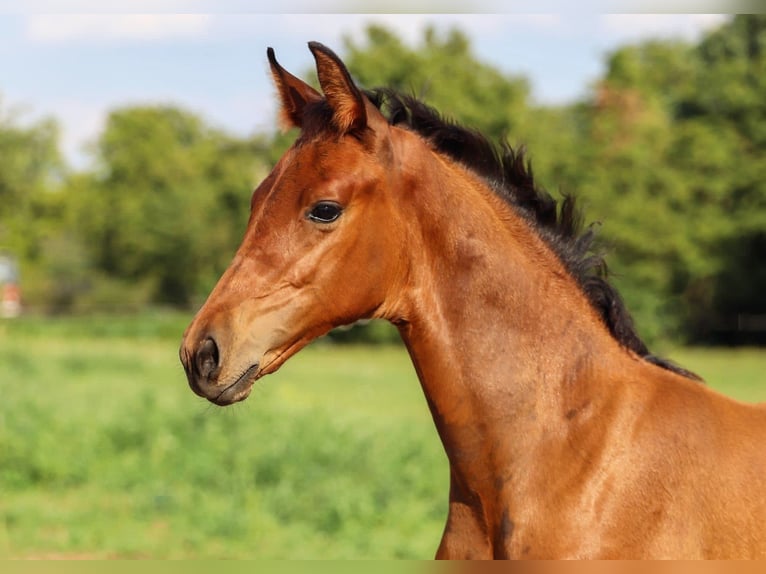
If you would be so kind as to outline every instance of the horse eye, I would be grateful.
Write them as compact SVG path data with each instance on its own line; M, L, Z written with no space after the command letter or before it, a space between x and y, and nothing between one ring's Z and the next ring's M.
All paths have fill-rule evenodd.
M312 207L308 214L308 218L313 222L326 224L333 222L339 218L342 212L342 208L338 203L330 201L320 201Z

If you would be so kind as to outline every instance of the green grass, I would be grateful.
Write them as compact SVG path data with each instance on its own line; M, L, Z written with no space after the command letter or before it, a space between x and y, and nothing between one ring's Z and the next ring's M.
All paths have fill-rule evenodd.
M733 349L719 348L690 348L673 351L670 356L673 360L701 376L709 386L733 398L747 402L766 402L766 349L752 348Z
M446 512L448 481L446 460L408 357L402 347L339 347L320 342L299 353L276 374L260 381L248 401L222 410L191 394L176 356L180 336L189 317L169 314L129 318L48 319L26 318L0 325L0 557L191 558L431 558L438 544ZM681 350L670 354L682 364L704 375L712 386L743 400L766 401L766 353L759 350Z
M145 319L57 320L26 319L15 323L0 323L0 508L0 553L10 557L78 556L132 558L347 558L430 558L437 546L446 511L447 479L446 461L409 361L403 348L341 348L318 344L303 351L275 375L261 380L248 401L222 410L191 394L177 358L177 346L187 318L164 317Z

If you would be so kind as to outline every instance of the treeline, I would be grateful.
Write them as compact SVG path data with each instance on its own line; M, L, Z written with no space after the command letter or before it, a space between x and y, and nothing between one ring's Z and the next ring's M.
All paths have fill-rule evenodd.
M478 60L467 37L456 29L443 35L428 30L417 47L406 44L393 31L371 26L363 42L346 41L342 55L362 86L385 85L418 95L450 117L515 145L525 143L539 182L553 192L572 192L582 198L588 221L598 221L611 272L645 337L702 342L763 342L765 327L758 327L766 309L766 15L738 16L694 45L675 41L653 41L621 48L609 55L605 72L583 101L560 107L537 107L531 100L529 82ZM176 107L127 107L112 112L94 148L94 163L87 171L71 172L61 158L55 121L22 126L0 107L0 249L20 258L25 306L52 313L140 309L155 305L191 307L199 303L231 259L247 222L250 194L295 135L262 134L243 139L214 128L196 115Z

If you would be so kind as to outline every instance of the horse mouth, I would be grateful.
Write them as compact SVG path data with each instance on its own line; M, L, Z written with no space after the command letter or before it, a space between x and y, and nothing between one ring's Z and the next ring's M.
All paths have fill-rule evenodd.
M259 366L259 362L250 367L232 383L228 386L216 396L208 399L211 402L219 406L227 406L246 399L249 395L255 382L260 377Z

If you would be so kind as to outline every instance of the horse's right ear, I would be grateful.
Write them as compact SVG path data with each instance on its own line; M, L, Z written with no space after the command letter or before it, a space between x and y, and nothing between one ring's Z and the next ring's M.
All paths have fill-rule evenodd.
M279 94L280 102L280 123L284 129L302 126L304 107L310 102L321 100L322 96L313 88L288 72L277 62L273 49L270 47L266 50L271 69L271 73Z

